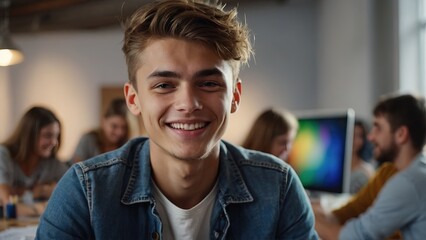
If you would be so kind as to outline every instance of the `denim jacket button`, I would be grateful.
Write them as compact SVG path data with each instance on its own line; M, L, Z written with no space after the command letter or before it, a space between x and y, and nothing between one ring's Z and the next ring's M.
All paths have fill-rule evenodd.
M153 240L157 240L160 239L159 234L158 232L153 232L152 234L152 238Z

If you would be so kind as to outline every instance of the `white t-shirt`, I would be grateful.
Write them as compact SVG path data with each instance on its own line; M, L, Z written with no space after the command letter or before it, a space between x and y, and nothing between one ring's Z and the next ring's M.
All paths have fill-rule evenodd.
M176 206L165 197L153 182L154 189L153 193L156 203L156 207L163 224L163 239L167 240L171 240L175 239L182 240L209 239L210 225L210 219L217 192L217 182L209 194L199 203L191 209L182 209Z

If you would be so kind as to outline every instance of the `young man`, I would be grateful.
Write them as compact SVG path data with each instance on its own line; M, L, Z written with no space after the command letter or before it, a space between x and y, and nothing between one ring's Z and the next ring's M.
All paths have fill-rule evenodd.
M238 109L241 93L241 83L238 78L240 65L249 59L251 49L247 28L236 20L236 10L227 11L221 6L214 6L186 0L169 0L150 3L134 13L126 25L123 50L126 56L129 73L129 82L123 87L130 112L141 116L149 139L141 138L130 141L120 149L74 165L58 185L41 220L37 233L37 239L282 239L317 239L312 211L300 182L294 171L276 157L246 150L221 141L230 115Z
M348 220L343 226L336 222L331 222L321 214L316 214L316 227L321 239L385 239L399 229L405 239L423 239L426 235L426 193L423 186L426 181L426 160L422 152L426 135L426 112L424 100L410 95L402 95L383 99L376 106L374 110L374 125L369 135L370 141L375 145L374 154L376 159L380 161L391 159L398 172L384 184L372 206L368 208L366 212L355 218Z

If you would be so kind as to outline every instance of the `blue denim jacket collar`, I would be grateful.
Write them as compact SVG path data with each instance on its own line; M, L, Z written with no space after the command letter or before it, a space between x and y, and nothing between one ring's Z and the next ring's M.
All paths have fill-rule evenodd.
M136 141L145 142L141 144L129 144L129 146L137 146L142 149L138 149L135 151L129 151L126 153L135 152L140 154L133 156L134 160L128 156L124 156L123 159L132 159L132 164L134 164L126 189L121 200L122 203L128 205L143 202L152 202L151 176L150 154L149 147L149 140L143 139L136 139L131 141Z
M244 203L253 201L253 197L249 191L238 167L236 166L232 155L228 153L227 148L225 147L223 142L220 142L220 168L218 178L218 192L219 200L224 207L230 203ZM138 140L146 141L139 145L142 149L135 151L140 154L132 157L136 158L132 163L134 165L125 191L121 200L122 203L128 205L143 202L153 202L151 184L151 170L149 144L150 144L149 140L143 138ZM127 154L132 151L124 151L122 159L129 159ZM130 146L138 146L138 144L130 144Z

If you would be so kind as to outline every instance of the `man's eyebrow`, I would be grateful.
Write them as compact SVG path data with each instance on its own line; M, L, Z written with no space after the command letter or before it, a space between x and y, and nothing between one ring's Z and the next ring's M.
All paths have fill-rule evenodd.
M193 76L197 78L200 77L205 77L214 75L218 75L222 76L223 74L220 70L216 68L211 68L213 69L208 69L202 70L198 72Z
M163 70L165 71L155 71L148 76L148 78L160 77L169 78L181 78L181 75L175 72L171 71ZM201 70L195 73L194 78L204 77L216 75L222 76L223 74L220 70L216 68L211 68L213 69L207 69Z
M156 71L152 73L147 77L150 78L157 77L174 78L180 78L180 75L178 73L171 71Z

